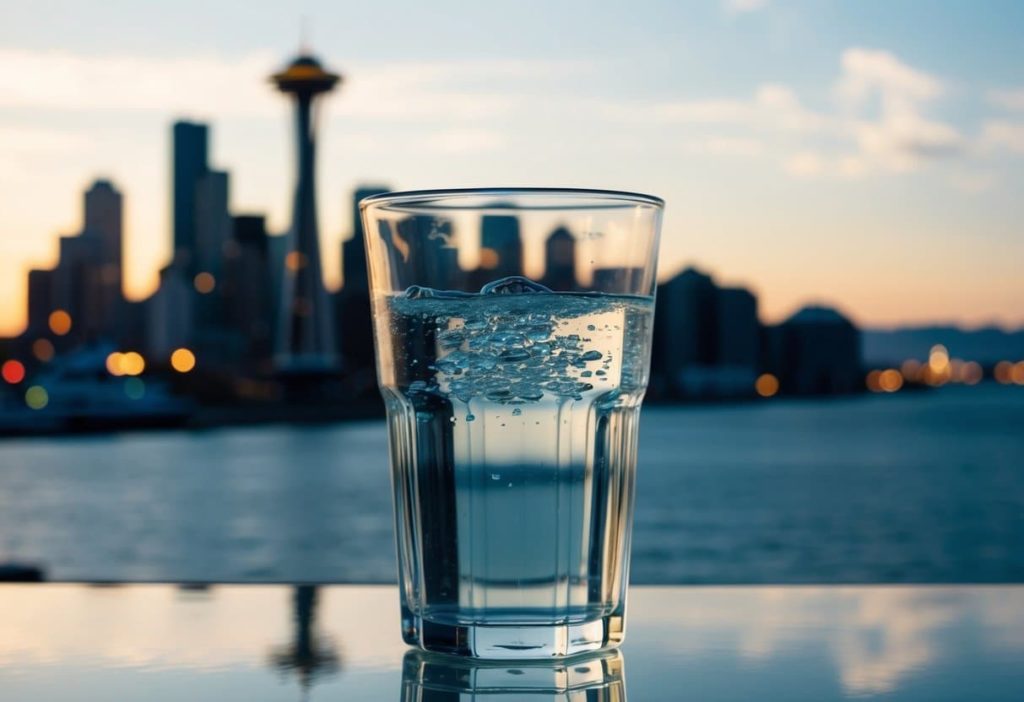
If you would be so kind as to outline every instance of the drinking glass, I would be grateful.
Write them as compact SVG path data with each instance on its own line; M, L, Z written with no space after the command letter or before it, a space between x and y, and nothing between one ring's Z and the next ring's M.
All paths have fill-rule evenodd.
M537 658L571 655L615 646L623 639L640 404L648 381L658 241L663 202L652 196L612 191L553 189L428 190L380 195L361 200L374 318L378 380L387 408L404 640L425 650L483 658Z

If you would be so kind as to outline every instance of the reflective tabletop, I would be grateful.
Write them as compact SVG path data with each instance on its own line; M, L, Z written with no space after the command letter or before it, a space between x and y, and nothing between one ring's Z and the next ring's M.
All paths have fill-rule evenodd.
M341 700L609 700L835 700L879 698L889 700L1024 700L1024 587L633 587L630 592L627 641L620 652L553 663L483 665L414 653L401 644L394 587L246 585L222 585L199 588L168 585L97 586L62 584L0 585L0 700L46 702L61 700Z

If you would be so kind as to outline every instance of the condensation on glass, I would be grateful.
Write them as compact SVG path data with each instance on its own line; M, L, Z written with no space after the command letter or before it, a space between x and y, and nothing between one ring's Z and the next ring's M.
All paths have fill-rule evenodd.
M612 647L623 639L639 411L648 377L658 239L663 202L650 196L605 191L499 189L400 193L371 197L362 202L373 303L379 383L387 406L396 518L404 640L423 649L486 658L531 658L569 655Z

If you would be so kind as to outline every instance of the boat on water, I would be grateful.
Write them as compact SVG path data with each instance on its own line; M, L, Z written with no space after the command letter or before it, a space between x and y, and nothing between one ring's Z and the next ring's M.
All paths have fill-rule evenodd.
M17 435L73 431L92 431L153 426L172 426L185 424L196 409L192 400L173 395L165 382L154 376L114 376L107 368L107 358L115 349L105 346L90 346L56 358L42 371L19 385L18 389L0 397L0 434Z

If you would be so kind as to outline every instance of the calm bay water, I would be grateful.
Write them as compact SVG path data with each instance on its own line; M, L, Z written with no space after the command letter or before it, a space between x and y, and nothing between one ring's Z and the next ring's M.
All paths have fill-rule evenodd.
M633 548L633 581L648 583L771 582L1024 582L1024 389L988 385L895 396L805 401L776 401L734 406L647 408L642 415L636 525ZM178 580L393 581L395 571L385 429L382 421L317 427L273 427L0 441L0 560L27 560L43 564L52 579Z

